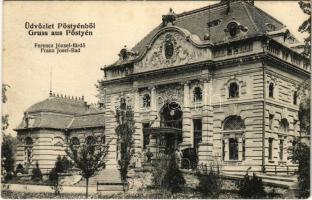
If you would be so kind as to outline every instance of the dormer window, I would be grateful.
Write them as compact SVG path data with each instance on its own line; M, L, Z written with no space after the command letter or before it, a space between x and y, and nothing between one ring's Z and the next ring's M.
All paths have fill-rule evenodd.
M195 87L194 90L194 102L201 102L202 100L202 89L199 87Z
M269 97L272 98L273 98L274 94L274 85L275 84L271 83L269 85Z
M228 24L227 29L230 35L230 36L235 37L239 32L239 27L237 23L236 22L232 22Z
M239 97L239 87L237 83L235 82L234 82L230 84L229 87L229 98L235 98Z

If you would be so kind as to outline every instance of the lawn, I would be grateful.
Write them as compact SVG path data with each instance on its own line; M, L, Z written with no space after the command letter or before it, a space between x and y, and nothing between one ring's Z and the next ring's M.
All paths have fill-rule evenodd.
M148 191L132 193L131 192L111 194L90 194L88 198L99 199L144 199L179 199L202 198L199 193L191 191L185 191L180 193L172 194L166 192L162 192L155 190L150 190ZM28 199L32 198L41 199L82 199L86 197L82 194L65 194L55 195L52 193L28 193L18 192L2 191L2 198L7 199ZM224 192L218 197L224 199L233 198L237 199L240 198L238 194L229 192Z

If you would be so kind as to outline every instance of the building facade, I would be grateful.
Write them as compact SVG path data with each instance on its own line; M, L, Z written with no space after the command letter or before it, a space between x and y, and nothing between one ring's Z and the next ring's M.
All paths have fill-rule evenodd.
M310 66L309 59L302 55L303 45L292 35L284 24L248 2L234 1L229 4L220 3L176 15L172 10L161 18L163 23L154 29L133 48L129 50L125 47L120 52L118 61L103 68L105 78L99 83L103 96L102 100L106 107L106 134L113 135L116 124L113 114L122 99L134 110L136 126L135 137L135 147L137 153L149 148L156 159L160 147L176 144L183 151L192 150L198 158L198 164L220 165L224 171L244 171L250 167L254 171L269 170L276 166L294 166L290 158L296 139L300 134L298 117L299 89L310 76ZM116 153L113 160L118 160L118 153ZM118 152L118 141L115 150Z
M50 93L48 98L33 105L25 111L23 119L19 126L16 129L18 142L16 156L16 165L20 164L26 169L32 169L38 161L40 169L44 172L48 171L54 167L57 156L67 156L65 151L68 144L71 143L78 145L89 140L97 139L104 143L105 143L105 127L104 110L94 106L87 105L83 97L67 97L64 95L58 95Z
M116 124L115 113L122 101L134 111L135 128L134 145L136 155L141 155L150 150L155 160L160 153L179 148L183 153L184 159L190 163L191 158L187 156L187 151L196 156L196 164L219 165L226 172L245 172L250 166L252 171L261 171L268 170L276 166L295 166L290 158L296 139L300 135L298 113L300 98L300 88L310 77L310 60L302 54L304 46L292 35L284 24L258 8L251 3L242 1L235 1L230 3L220 3L176 15L171 8L168 14L162 16L162 23L152 31L130 50L125 47L119 52L119 60L113 64L102 68L104 75L103 80L99 82L100 101L105 107L104 111L90 114L86 110L73 113L73 108L68 108L68 113L64 113L38 110L41 119L46 116L62 121L62 126L49 128L40 125L34 127L22 125L17 129L21 144L17 158L18 162L25 162L29 137L32 139L32 144L37 144L38 153L33 149L34 159L39 160L46 168L50 168L56 156L65 152L53 138L58 137L67 140L74 136L82 143L86 138L86 133L105 132L105 136L111 138L108 167L116 167L119 156L119 143L115 133ZM37 112L31 109L27 112L36 118ZM42 146L53 145L56 150L46 149ZM139 167L144 163L144 158L135 164ZM79 119L86 117L89 124L85 124ZM67 118L68 124L61 119ZM53 99L60 99L56 97L49 97ZM59 107L57 101L54 106ZM74 127L75 122L78 127Z

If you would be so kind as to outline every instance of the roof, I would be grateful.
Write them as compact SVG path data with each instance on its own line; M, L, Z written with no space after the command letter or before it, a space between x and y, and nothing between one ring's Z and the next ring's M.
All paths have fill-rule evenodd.
M183 28L198 36L203 41L205 34L209 34L211 42L215 44L222 42L226 38L226 34L224 30L229 22L233 20L237 21L248 28L247 38L258 35L264 35L267 31L266 24L271 24L275 26L277 30L281 29L285 27L282 23L273 17L251 4L247 2L239 1L231 2L230 7L230 13L226 14L227 7L226 3L220 3L205 7L201 8L191 11L182 13L177 15L174 25L178 27ZM138 43L133 47L132 51L136 51L141 53L145 50L146 46L151 40L152 38L163 26L159 25L146 36ZM219 25L208 28L207 23L219 19L222 21Z
M70 129L84 128L93 127L99 127L104 126L105 118L104 113L97 113L93 114L89 114L80 116L76 116L70 126Z
M15 130L31 129L36 128L47 128L67 130L82 128L104 127L105 118L103 110L92 108L91 109L83 99L84 98L78 99L61 97L57 96L50 96L50 97L33 105L26 110L23 120Z
M208 6L187 12L185 12L176 15L176 19L174 22L174 26L184 29L199 37L201 41L204 41L204 36L208 34L210 37L211 44L217 44L227 42L226 40L227 36L225 30L230 21L236 21L248 29L247 34L241 37L248 38L264 35L269 31L267 25L270 24L274 27L275 31L283 29L285 25L273 17L248 2L240 1L235 1L230 3L230 12L226 15L227 7L227 3L219 3ZM147 47L151 42L153 38L163 27L161 24L156 27L130 50L138 53L138 57L142 56L146 50ZM220 20L220 24L208 28L208 23L215 20ZM106 67L109 67L121 64L116 61L114 64ZM241 38L235 38L236 40Z
M87 107L86 103L82 100L75 100L73 99L60 97L50 96L50 97L33 105L26 110L25 112L31 113L40 112L52 112L70 114L82 114L86 112L87 111Z

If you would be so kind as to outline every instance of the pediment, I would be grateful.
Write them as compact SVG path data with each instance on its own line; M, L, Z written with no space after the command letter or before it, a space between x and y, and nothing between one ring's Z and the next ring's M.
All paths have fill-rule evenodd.
M134 73L142 72L160 69L182 65L198 62L211 59L211 50L207 47L198 47L194 45L191 41L191 39L180 32L175 30L170 30L172 31L167 31L160 34L156 37L150 46L143 58L134 64Z

